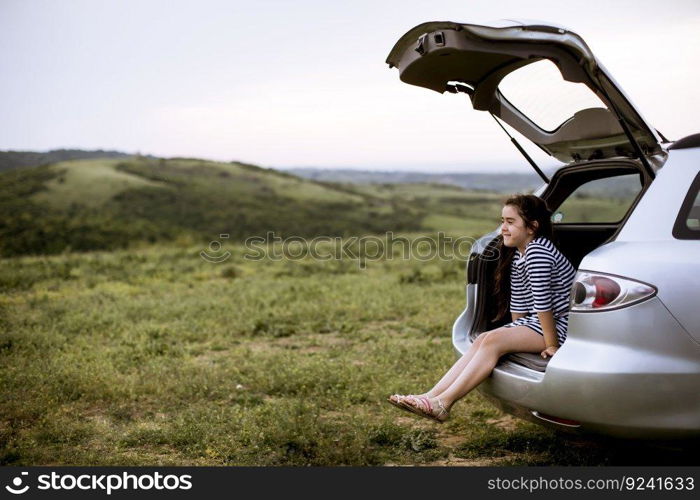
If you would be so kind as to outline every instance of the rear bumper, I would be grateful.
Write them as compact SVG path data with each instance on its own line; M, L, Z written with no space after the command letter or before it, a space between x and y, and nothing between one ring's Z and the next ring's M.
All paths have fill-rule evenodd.
M503 410L534 422L570 432L603 434L617 437L649 439L673 439L700 436L700 350L658 298L616 311L570 314L568 338L548 364L544 372L535 371L510 361L501 361L478 389L488 399ZM465 311L457 320L453 328L453 343L458 353L463 353L471 344L468 333L469 314ZM579 422L578 428L542 420L543 414Z

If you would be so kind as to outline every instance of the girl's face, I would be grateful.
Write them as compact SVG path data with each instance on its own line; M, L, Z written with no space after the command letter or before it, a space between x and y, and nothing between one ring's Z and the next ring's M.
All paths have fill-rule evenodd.
M516 247L520 248L524 247L529 240L534 234L533 230L526 227L524 219L520 216L516 207L512 205L505 205L502 210L502 220L501 233L503 237L504 245L508 247Z

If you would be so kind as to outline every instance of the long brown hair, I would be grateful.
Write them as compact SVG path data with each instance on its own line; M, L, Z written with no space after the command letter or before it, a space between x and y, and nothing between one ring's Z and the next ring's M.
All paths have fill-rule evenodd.
M534 239L541 236L552 240L551 211L544 200L532 194L517 194L509 196L503 203L504 206L511 205L515 207L525 223L526 228L534 229ZM494 283L494 294L496 298L496 316L491 321L497 321L503 318L509 310L510 292L510 273L511 265L516 248L503 245L503 237L499 233L497 247L500 258L496 269Z

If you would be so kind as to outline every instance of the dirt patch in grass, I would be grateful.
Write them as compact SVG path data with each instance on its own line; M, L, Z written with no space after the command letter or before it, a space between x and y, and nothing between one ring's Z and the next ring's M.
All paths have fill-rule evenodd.
M437 438L439 444L445 447L452 448L458 447L464 443L469 440L465 436L452 434L441 433Z
M416 416L417 417L405 416L399 416L394 419L397 424L409 427L420 429L432 429L435 425L439 425L432 422L432 421Z
M519 423L518 419L512 416L508 415L503 416L498 418L488 419L485 423L493 425L505 431L513 431L517 429Z

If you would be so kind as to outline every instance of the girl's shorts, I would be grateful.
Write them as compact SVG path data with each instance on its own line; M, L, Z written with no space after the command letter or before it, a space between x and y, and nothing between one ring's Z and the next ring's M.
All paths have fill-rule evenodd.
M544 336L542 327L539 321L539 318L536 313L528 313L527 315L512 322L504 325L504 327L527 326L541 335ZM562 345L566 339L567 335L568 321L568 314L557 318L555 318L555 326L559 345Z

